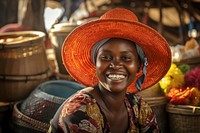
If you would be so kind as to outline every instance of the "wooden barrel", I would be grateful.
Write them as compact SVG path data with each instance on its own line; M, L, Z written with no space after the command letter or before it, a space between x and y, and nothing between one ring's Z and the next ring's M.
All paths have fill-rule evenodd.
M37 31L22 31L20 32L10 32L4 33L0 35L0 64L1 62L0 69L0 101L7 102L11 102L21 100L27 97L32 90L39 84L44 81L48 79L49 68L45 48L45 35L43 32Z
M65 39L71 31L77 27L79 25L76 23L60 23L53 26L55 27L51 29L49 34L52 46L54 49L56 57L57 65L58 65L58 69L59 73L63 74L68 75L68 73L64 66L62 62L62 58L61 53L62 45Z
M91 17L91 18L80 20L79 20L76 22L68 22L55 24L53 28L50 30L49 34L52 46L54 49L56 57L58 68L59 73L64 75L68 75L68 73L63 64L62 59L61 53L62 49L62 46L65 39L70 33L72 31L77 27L82 24L86 23L90 21L96 20L98 18L96 17Z

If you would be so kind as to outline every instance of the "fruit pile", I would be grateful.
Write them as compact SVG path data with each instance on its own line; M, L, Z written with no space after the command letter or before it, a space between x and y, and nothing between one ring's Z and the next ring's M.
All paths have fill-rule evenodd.
M186 65L178 66L174 64L172 64L168 72L159 82L159 84L162 90L165 94L166 98L168 98L170 104L183 105L189 105L196 106L200 106L200 67L196 67L196 68L190 70L190 68Z
M173 87L175 88L171 88L169 92L164 95L170 100L169 103L171 104L182 105L186 105L199 106L200 96L200 91L195 87L189 88L191 87L185 87L187 88L181 87Z

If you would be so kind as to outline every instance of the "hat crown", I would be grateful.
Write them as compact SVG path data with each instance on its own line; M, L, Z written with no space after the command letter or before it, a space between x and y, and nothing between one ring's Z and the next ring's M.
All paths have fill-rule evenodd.
M112 9L110 10L100 17L100 19L115 19L128 21L135 22L135 21L138 22L138 19L136 15L131 11L127 9L121 8L114 8L116 9Z

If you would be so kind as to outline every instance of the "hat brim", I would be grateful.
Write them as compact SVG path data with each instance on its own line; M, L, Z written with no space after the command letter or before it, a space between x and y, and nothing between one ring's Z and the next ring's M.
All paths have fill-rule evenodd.
M62 51L62 55L63 63L69 74L78 82L86 86L91 86L98 82L96 75L95 67L90 58L90 51L93 45L99 41L106 38L121 38L130 40L134 42L140 46L143 50L148 59L147 74L144 82L142 85L143 90L157 83L168 71L170 67L171 63L171 52L169 46L167 42L157 31L150 27L138 22L131 22L120 20L111 19L107 20L97 20L89 22L74 29L68 36L65 40L63 44ZM135 80L128 88L127 92L136 92L138 91L135 85ZM140 72L136 74L136 79L142 75L142 70L141 69Z

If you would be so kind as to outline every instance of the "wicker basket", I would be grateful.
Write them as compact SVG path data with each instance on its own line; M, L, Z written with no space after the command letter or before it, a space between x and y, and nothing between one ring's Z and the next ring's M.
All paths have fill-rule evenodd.
M79 90L86 87L76 82L64 80L50 80L52 81L47 81L41 84L33 91L31 93L26 99L15 104L13 114L12 113L11 127L12 133L45 133L48 131L50 120L51 120L58 109L66 99Z
M169 117L169 121L170 133L199 133L200 131L200 107L184 105L174 105L168 104L166 108L167 113L168 111Z

